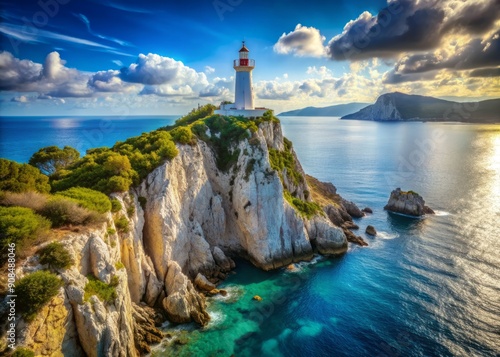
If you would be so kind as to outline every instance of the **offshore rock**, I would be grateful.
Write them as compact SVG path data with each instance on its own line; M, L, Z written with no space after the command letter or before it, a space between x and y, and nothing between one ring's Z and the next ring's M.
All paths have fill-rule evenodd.
M392 191L388 202L384 209L393 212L417 217L421 216L425 214L434 214L434 211L426 205L424 200L418 193L411 191L403 191L399 188Z
M373 225L368 225L365 230L366 234L373 236L376 236L377 235L377 231L376 231L375 227L371 226Z

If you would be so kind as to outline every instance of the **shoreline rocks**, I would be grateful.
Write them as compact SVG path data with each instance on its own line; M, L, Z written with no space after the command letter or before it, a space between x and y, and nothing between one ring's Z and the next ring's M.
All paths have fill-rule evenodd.
M413 191L403 191L399 188L392 191L388 202L384 209L392 212L399 213L411 216L419 217L428 214L434 214L434 211L426 205L424 199L417 193Z
M375 227L371 226L373 225L368 225L366 228L365 233L372 236L376 236L377 235L377 231L376 231Z

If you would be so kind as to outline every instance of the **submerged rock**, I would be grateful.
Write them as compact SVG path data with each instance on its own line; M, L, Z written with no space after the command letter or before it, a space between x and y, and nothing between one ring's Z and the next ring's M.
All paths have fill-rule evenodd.
M417 217L426 214L434 214L434 211L426 205L424 199L417 193L413 191L403 191L399 188L392 191L388 202L384 209L393 212Z
M371 226L373 225L368 225L365 231L366 233L367 234L372 236L376 236L377 235L377 231L376 231L375 227Z
M258 301L259 301L259 302L263 300L262 297L258 296L260 295L255 295L254 297L253 295L253 300Z

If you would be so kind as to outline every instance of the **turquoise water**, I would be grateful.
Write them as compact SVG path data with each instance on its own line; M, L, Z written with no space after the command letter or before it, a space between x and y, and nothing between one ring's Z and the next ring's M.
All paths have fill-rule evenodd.
M208 302L212 321L206 329L197 329L194 325L166 326L166 330L175 335L189 329L188 345L158 346L153 355L169 356L357 356L500 356L500 126L439 123L380 123L339 120L332 118L283 117L282 123L285 134L291 139L306 172L336 185L340 194L362 206L372 207L374 214L358 220L361 234L370 244L365 248L351 246L348 253L341 257L298 264L297 271L262 272L239 260L236 271L221 286L229 291L228 297L210 298ZM391 190L399 186L420 192L437 214L420 221L391 215L382 210ZM2 125L2 156L10 158L31 156L33 144L18 136L15 157L3 139L12 137L12 130L30 131L30 127L7 129ZM52 136L51 144L60 145L65 140L81 140L82 132L73 128L71 132L62 129ZM117 134L139 135L148 121L140 121L134 132L121 127L121 121L115 121ZM381 234L371 239L363 233L368 224L374 225ZM99 145L113 145L112 137L107 135ZM263 302L251 300L254 295L262 296Z

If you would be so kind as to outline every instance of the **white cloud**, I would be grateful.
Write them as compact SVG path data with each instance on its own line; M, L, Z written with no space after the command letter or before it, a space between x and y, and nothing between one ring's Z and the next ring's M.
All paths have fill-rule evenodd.
M273 46L275 52L282 54L293 54L297 56L305 56L320 57L325 55L326 53L324 42L326 38L320 34L319 30L313 27L308 27L298 24L295 29L287 34L283 33L276 44Z
M180 62L168 57L164 57L156 54L149 53L148 55L140 54L136 62L121 70L120 78L127 82L138 83L148 85L155 85L168 84L172 86L176 86L186 85L192 88L199 87L203 88L209 84L205 73L198 72Z
M207 65L206 67L205 65L205 73L207 74L211 74L215 72L215 68L212 67Z

